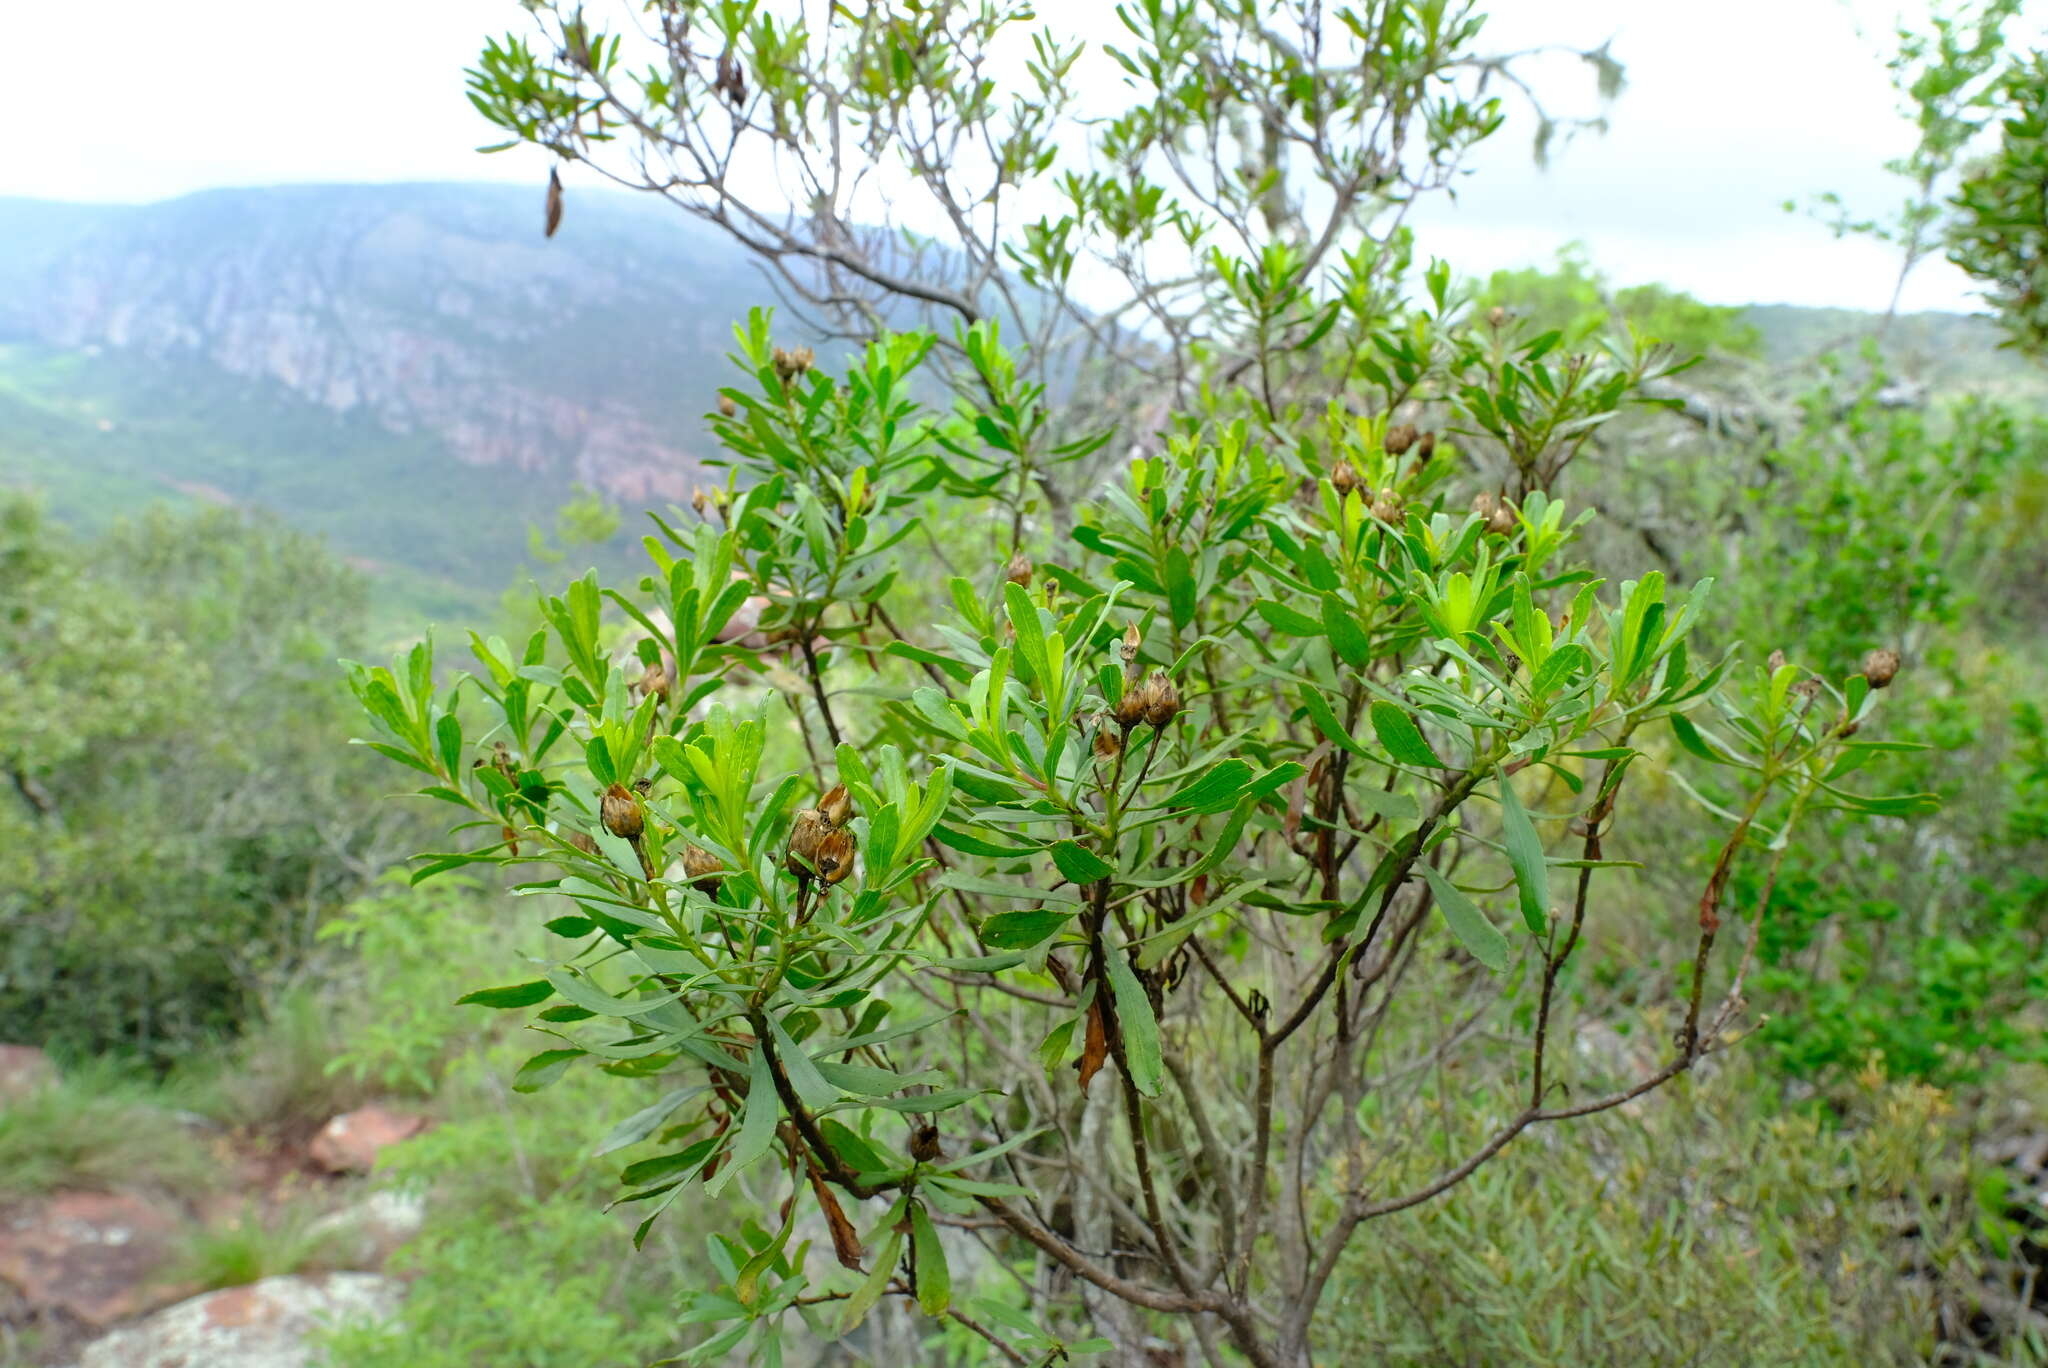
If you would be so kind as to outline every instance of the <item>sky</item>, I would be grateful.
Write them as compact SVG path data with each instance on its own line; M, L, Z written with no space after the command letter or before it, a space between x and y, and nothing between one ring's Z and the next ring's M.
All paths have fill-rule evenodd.
M1494 0L1484 46L1496 50L1546 43L1591 46L1609 39L1629 78L1604 135L1584 135L1537 168L1524 118L1483 148L1459 197L1417 209L1422 251L1450 259L1465 274L1547 262L1574 240L1618 284L1660 280L1718 303L1774 302L1883 309L1892 291L1898 258L1883 244L1835 237L1811 216L1780 207L1830 189L1871 214L1895 206L1904 190L1881 166L1913 144L1882 63L1898 0L1721 0L1712 6L1659 0ZM547 163L528 148L486 157L474 150L496 136L464 99L462 76L486 36L528 24L515 0L202 0L177 6L150 0L17 0L8 19L17 53L90 53L89 62L13 62L1 99L34 134L16 139L0 169L0 195L140 202L212 187L312 181L499 180L540 185ZM1904 308L1972 309L1967 280L1937 260L1909 279ZM1563 111L1596 112L1590 76L1574 59L1552 59L1537 71ZM1097 0L1043 0L1042 18L1100 21Z

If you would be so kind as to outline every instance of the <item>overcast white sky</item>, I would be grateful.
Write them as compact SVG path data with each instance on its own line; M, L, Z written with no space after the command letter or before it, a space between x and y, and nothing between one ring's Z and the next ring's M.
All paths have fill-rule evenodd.
M1422 247L1469 273L1546 261L1575 238L1618 283L1660 279L1716 302L1784 302L1881 309L1891 290L1896 258L1875 243L1835 240L1820 224L1778 206L1832 188L1867 212L1891 207L1903 191L1880 167L1912 144L1882 67L1882 51L1900 3L1924 12L1925 0L1495 0L1487 46L1508 49L1542 41L1591 45L1611 36L1630 77L1605 136L1581 138L1541 172L1530 163L1526 126L1500 135L1457 202L1421 213ZM525 150L485 158L472 150L494 135L465 101L461 76L487 34L528 24L514 0L200 0L16 0L7 19L15 54L1 96L19 133L0 167L0 194L137 202L209 187L299 181L542 180L545 163ZM1908 287L1906 308L1971 308L1963 277L1939 261L1923 267ZM1590 85L1575 65L1557 72L1564 105L1585 108ZM1097 0L1044 0L1042 16L1104 12ZM29 57L36 54L84 54L82 62Z

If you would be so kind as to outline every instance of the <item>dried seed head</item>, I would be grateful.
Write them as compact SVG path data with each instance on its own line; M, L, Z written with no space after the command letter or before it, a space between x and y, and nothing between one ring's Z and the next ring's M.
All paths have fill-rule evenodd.
M1127 667L1136 660L1142 643L1142 638L1136 623L1132 622L1127 626L1119 649L1122 659Z
M793 821L786 847L788 867L801 878L807 878L815 871L817 856L824 839L833 829L818 810L807 808L798 811Z
M792 356L798 375L806 372L815 364L815 354L812 348L805 345L794 350Z
M1330 469L1329 476L1332 486L1341 497L1347 496L1355 489L1359 488L1362 482L1348 458L1339 457Z
M842 827L853 813L853 804L847 789L842 783L830 789L818 800L818 811L828 825L834 828Z
M711 502L705 490L701 486L693 489L690 502L693 509L700 517L706 516Z
M1401 424L1388 429L1384 439L1384 447L1389 454L1397 457L1406 453L1417 442L1418 434L1416 428L1411 424Z
M1010 559L1006 568L1006 578L1009 582L1028 588L1033 577L1035 567L1029 558L1020 549Z
M1391 491L1387 491L1374 501L1370 511L1372 517L1383 523L1398 526L1404 521L1402 505Z
M1787 658L1783 649L1774 649L1767 658L1766 665L1767 671L1773 674L1787 664Z
M1124 748L1118 733L1105 726L1098 728L1094 735L1093 750L1096 757L1104 759L1114 759Z
M691 885L715 897L719 891L722 881L723 867L717 857L707 850L694 844L686 845L683 858L683 866L685 875Z
M857 844L852 833L841 828L829 832L820 840L814 862L817 874L826 885L834 885L844 880L852 871L855 861Z
M1150 700L1149 685L1127 682L1122 695L1112 713L1120 727L1127 731L1145 719Z
M638 797L626 787L615 783L606 790L601 801L601 818L606 829L615 836L629 840L639 839L644 829L644 812Z
M1897 675L1901 662L1898 652L1890 648L1877 648L1866 654L1862 662L1862 672L1872 689L1882 689L1888 686Z
M644 697L659 695L665 699L669 695L670 683L667 669L663 663L649 664L635 687L640 695Z
M1809 677L1798 681L1791 686L1790 693L1798 697L1811 701L1820 695L1822 688L1820 680Z
M1495 305L1487 313L1486 320L1489 326L1496 329L1500 328L1506 324L1510 317L1509 312L1504 306Z
M1471 504L1472 511L1484 518L1490 519L1496 509L1496 502L1495 495L1490 491L1483 490L1473 497Z
M1155 729L1162 729L1171 722L1181 709L1181 700L1177 688L1163 671L1155 671L1145 687L1146 698L1145 721Z
M918 1127L913 1133L910 1142L910 1151L913 1158L922 1163L934 1162L943 1156L938 1127L934 1124L927 1123Z
M729 419L735 417L738 412L738 404L729 396L721 395L718 404L718 410L722 416Z
M1437 440L1436 434L1432 431L1426 431L1419 434L1415 448L1418 463L1425 463L1433 456Z
M1496 506L1489 517L1487 530L1496 535L1507 536L1515 530L1518 521L1514 511L1503 498Z

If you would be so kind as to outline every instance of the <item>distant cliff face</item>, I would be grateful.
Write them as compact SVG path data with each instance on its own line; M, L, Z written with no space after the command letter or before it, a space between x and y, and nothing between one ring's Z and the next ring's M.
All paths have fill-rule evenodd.
M0 200L0 337L67 348L106 347L141 357L203 362L237 378L272 381L332 412L366 415L391 433L433 438L456 461L578 480L635 503L685 495L705 447L703 415L726 376L731 324L752 304L772 302L765 284L731 245L707 236L670 207L607 195L578 197L558 237L542 238L540 198L498 186L285 187L208 193L148 206L76 206Z

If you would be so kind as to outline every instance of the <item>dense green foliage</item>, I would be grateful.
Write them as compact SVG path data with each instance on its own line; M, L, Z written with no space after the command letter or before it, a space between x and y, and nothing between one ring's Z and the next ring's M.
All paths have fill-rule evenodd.
M336 748L346 731L332 661L360 638L362 582L306 537L218 510L185 518L156 513L83 543L45 524L34 504L14 498L0 507L0 780L0 1037L44 1041L69 1052L129 1051L162 1061L198 1039L230 1032L257 1009L266 983L302 956L321 920L384 867L403 828L401 815L374 802L379 785L367 766Z

